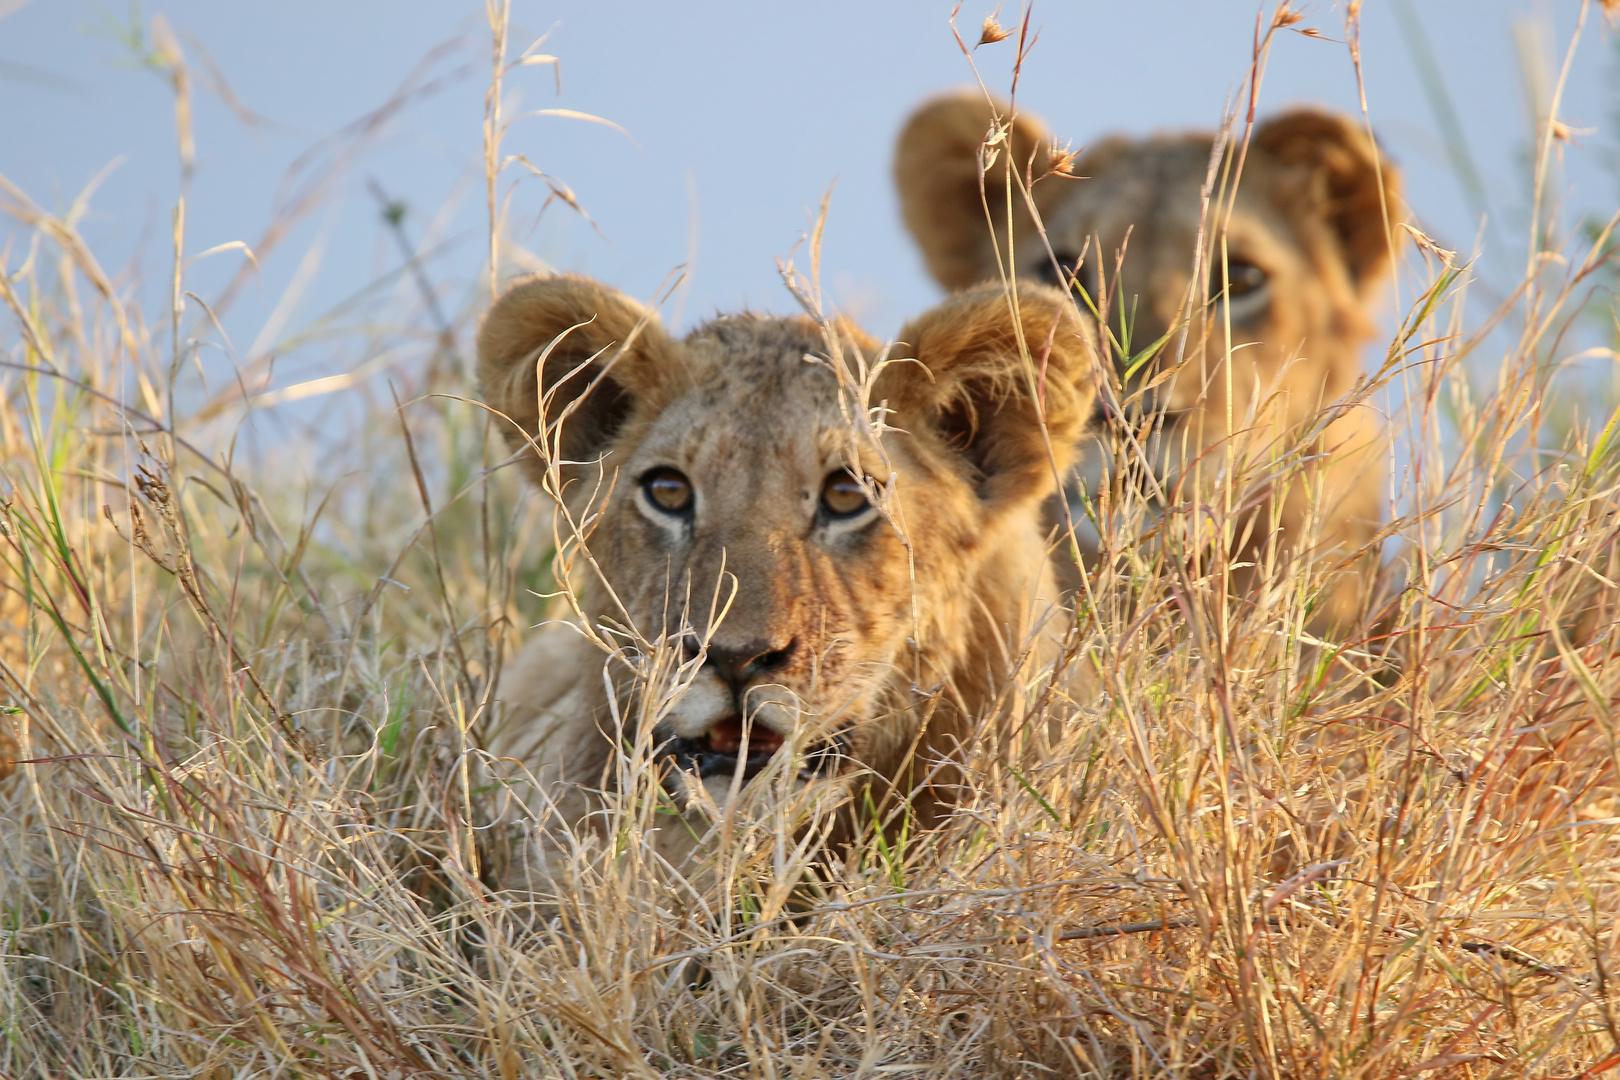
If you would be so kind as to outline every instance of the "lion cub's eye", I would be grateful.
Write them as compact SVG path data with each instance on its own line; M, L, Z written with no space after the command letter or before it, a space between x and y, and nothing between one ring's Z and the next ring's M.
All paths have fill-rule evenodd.
M683 515L691 510L694 497L693 489L688 479L677 470L668 467L655 469L644 475L641 481L644 492L655 507L672 514Z
M1227 315L1233 323L1251 323L1263 317L1270 308L1271 300L1268 274L1260 267L1241 259L1232 259L1227 263L1225 283L1221 280L1219 266L1215 267L1211 279L1211 301L1218 304L1223 301L1223 283L1226 288L1224 298Z
M1227 284L1229 288L1229 297L1235 301L1255 294L1267 285L1269 278L1264 270L1249 262L1238 260L1230 260L1227 269ZM1217 269L1216 274L1212 276L1211 285L1212 299L1219 299L1224 286Z
M825 480L820 498L822 509L829 516L835 518L849 518L859 513L871 506L859 482L845 470L839 470L829 475Z

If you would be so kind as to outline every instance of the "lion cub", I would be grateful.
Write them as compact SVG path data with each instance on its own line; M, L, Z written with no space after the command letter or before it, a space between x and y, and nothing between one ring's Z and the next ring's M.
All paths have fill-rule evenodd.
M670 821L653 836L660 855L679 866L722 809L744 790L796 790L816 781L850 792L867 782L913 795L916 812L927 821L951 761L976 721L1009 707L1041 662L1042 620L1054 595L1040 508L1058 487L1041 424L1057 449L1076 446L1094 407L1095 329L1055 288L1021 290L1016 311L999 289L960 294L908 323L887 356L854 326L748 314L716 318L676 341L647 309L597 281L567 275L531 278L508 289L487 315L478 338L480 386L533 482L562 493L563 511L588 532L589 572L576 575L584 619L622 647L612 660L575 625L554 627L530 642L504 675L492 752L533 772L531 809L569 827L581 826L618 782L616 748L642 740L663 771L662 786L687 820ZM505 886L544 894L554 890L555 834L543 829L516 857ZM649 648L680 666L656 700L648 686ZM857 357L876 365L865 384ZM555 457L550 473L535 444Z
M1018 115L1003 146L1019 175L1028 167L1044 242L1020 191L1007 192L1006 155L982 170L986 136L1006 108L974 91L935 99L915 111L899 137L894 167L904 218L938 284L953 290L998 277L1005 264L1020 276L1083 289L1108 320L1115 341L1103 343L1120 373L1137 366L1124 394L1143 444L1171 501L1207 502L1230 459L1250 462L1250 477L1264 477L1267 462L1305 437L1317 464L1289 475L1279 501L1270 483L1239 482L1239 497L1254 509L1240 524L1251 557L1275 538L1279 554L1303 547L1354 553L1370 542L1380 522L1384 468L1377 420L1369 406L1323 411L1352 389L1361 371L1359 351L1375 330L1368 310L1392 261L1399 208L1397 173L1351 119L1305 108L1288 111L1255 127L1228 218L1223 216L1218 175L1209 215L1202 210L1214 139L1211 133L1104 139L1073 162L1073 175L1050 173L1052 142L1037 119ZM1361 585L1347 573L1321 603L1326 622L1346 625L1359 609ZM1207 272L1192 280L1200 240ZM1163 339L1155 356L1144 349Z

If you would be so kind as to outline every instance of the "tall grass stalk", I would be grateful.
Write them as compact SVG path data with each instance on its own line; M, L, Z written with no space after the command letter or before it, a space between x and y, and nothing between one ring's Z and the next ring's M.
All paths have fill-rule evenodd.
M1014 722L1015 733L1056 732L1037 767L1014 766L988 738L966 751L972 793L937 833L871 830L812 876L815 829L796 828L792 810L726 819L719 855L693 877L646 856L661 819L646 739L626 750L607 845L582 837L555 923L536 928L489 886L511 827L490 825L506 793L481 759L500 662L534 623L569 615L568 575L588 572L589 541L506 468L454 354L333 446L355 475L294 492L272 462L246 462L214 420L246 408L232 390L179 415L173 384L207 326L188 296L183 204L175 211L169 308L149 316L102 269L78 229L83 202L51 215L7 182L0 203L26 242L5 251L0 291L11 319L0 375L0 656L0 793L0 1077L233 1076L1595 1077L1620 1066L1615 910L1620 910L1617 420L1548 443L1540 405L1607 238L1543 248L1547 218L1534 224L1524 285L1483 323L1465 310L1470 273L1429 247L1410 255L1398 334L1360 396L1401 380L1409 404L1392 426L1413 444L1366 619L1329 640L1306 633L1312 605L1343 567L1302 557L1262 567L1256 592L1234 593L1221 537L1258 488L1297 476L1313 433L1228 468L1217 504L1162 517L1131 491L1098 511L1107 545L1074 617L1063 662ZM507 4L489 0L494 55L485 126L491 260L506 250L504 169L502 79L551 57L507 54ZM1480 393L1456 372L1487 360L1499 377ZM433 348L465 340L474 315L463 313ZM1540 176L1557 128L1548 118L1535 162Z

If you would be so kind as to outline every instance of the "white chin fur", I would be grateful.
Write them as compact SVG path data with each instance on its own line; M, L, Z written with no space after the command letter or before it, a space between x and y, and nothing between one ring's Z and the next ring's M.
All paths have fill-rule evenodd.
M835 803L842 798L848 783L848 777L826 778L811 780L783 776L787 763L778 761L752 779L738 785L733 794L735 774L719 774L701 778L689 773L680 773L677 786L673 792L676 803L683 813L698 815L698 819L718 820L726 815L741 813L750 818L759 819L798 804L805 792L813 786L818 789L817 798L827 797Z
M701 785L712 806L722 813L728 813L738 808L732 804L732 794L733 776L714 775L702 779ZM761 775L739 788L737 796L740 802L751 805L755 813L764 812L770 799L761 800L759 796L765 794L757 790L757 782L767 778ZM806 782L795 778L788 782L788 796L796 795L806 787ZM751 787L756 789L748 791L748 798L744 798L743 791Z

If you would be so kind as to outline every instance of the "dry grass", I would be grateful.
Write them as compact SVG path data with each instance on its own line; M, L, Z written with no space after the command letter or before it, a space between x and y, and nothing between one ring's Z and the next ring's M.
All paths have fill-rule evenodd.
M742 823L713 883L697 889L642 855L647 809L626 796L613 856L581 857L556 930L527 935L485 869L503 850L476 764L491 685L521 629L542 619L552 516L500 462L480 412L427 393L378 413L331 453L361 471L337 495L288 491L276 461L233 462L226 431L175 413L169 389L204 323L181 302L149 319L111 285L73 229L8 187L0 200L33 241L5 267L13 332L0 371L0 725L24 761L0 787L0 1076L773 1076L1593 1077L1620 1067L1620 1018L1609 982L1620 973L1620 728L1616 728L1620 457L1611 426L1547 446L1542 406L1606 241L1535 254L1520 291L1487 320L1469 317L1462 274L1425 252L1410 268L1427 274L1374 383L1403 382L1411 458L1376 597L1364 624L1323 643L1301 629L1333 566L1292 562L1262 594L1226 599L1224 560L1170 559L1226 525L1222 508L1163 518L1161 544L1127 543L1148 508L1118 505L1114 558L1093 576L1067 660L1094 669L1105 692L1071 699L1061 675L1024 720L1059 720L1062 737L1039 769L1025 773L974 749L975 794L941 832L857 841L814 889L787 889L806 859L770 827ZM490 96L491 253L501 251L500 95ZM1226 507L1297 464L1284 453L1233 477ZM441 355L423 391L465 392L467 372ZM1469 389L1469 365L1497 374L1483 393Z

